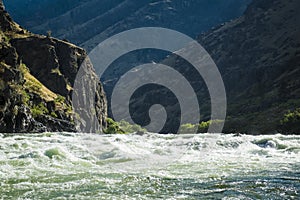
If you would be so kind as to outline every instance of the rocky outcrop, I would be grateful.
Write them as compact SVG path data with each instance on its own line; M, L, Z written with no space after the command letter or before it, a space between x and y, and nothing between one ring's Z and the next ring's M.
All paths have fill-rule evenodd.
M84 50L68 43L53 38L33 35L29 37L12 39L10 42L20 56L20 60L30 69L31 74L44 84L47 88L51 88L52 91L65 97L70 99L71 89L72 86L76 77L77 72L81 64L87 55ZM47 57L43 56L47 54Z
M6 44L2 42L0 50L1 59L0 68L0 90L1 88L0 97L0 129L4 132L11 132L11 130L16 130L16 132L22 132L23 129L29 129L33 124L33 120L28 116L23 117L25 114L26 108L22 107L21 95L16 94L12 85L7 84L12 83L21 84L24 82L24 78L20 72L17 67L17 55L15 49Z
M23 29L13 21L5 10L1 0L0 3L0 102L0 132L23 132L66 131L71 132L80 131L74 121L81 121L80 116L74 112L72 105L72 93L76 75L87 55L84 50L69 43L55 39L50 37L35 35ZM90 118L97 121L99 125L97 131L99 131L106 126L106 98L99 79L91 66L87 71L88 77L93 77L94 82L97 86L95 93L95 102L94 109L97 114L95 118L92 113L88 113ZM96 131L95 127L91 127L91 130Z
M0 15L1 29L3 31L13 31L20 30L18 26L14 23L9 14L6 12L2 1L0 1L0 5L1 17Z

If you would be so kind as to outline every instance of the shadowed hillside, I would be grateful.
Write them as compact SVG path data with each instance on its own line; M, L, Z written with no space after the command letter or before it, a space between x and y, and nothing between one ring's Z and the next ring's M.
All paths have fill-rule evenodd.
M229 103L227 128L232 131L236 130L254 133L270 133L278 131L289 132L299 132L300 128L300 119L295 116L288 121L284 122L284 115L288 110L293 111L300 106L300 25L298 21L300 18L300 2L297 0L286 1L282 0L254 0L243 16L213 31L199 37L199 41L209 52L217 64L223 75L227 90L227 94L229 98Z
M254 0L242 16L199 36L198 41L209 53L217 65L222 75L226 89L228 101L228 115L225 125L224 132L228 133L235 132L241 132L255 134L275 133L279 132L286 133L299 133L300 127L300 116L299 112L300 104L300 26L297 21L300 17L298 10L300 9L300 2L296 0L287 1L281 0ZM179 116L189 113L180 113L177 100L166 89L154 87L154 88L144 87L138 91L131 100L132 106L132 115L137 122L144 125L149 124L148 109L154 103L168 104L167 109L170 121L168 128L163 132L174 132L178 127ZM202 121L210 121L210 103L209 94L203 81L186 61L176 56L171 56L162 62L173 67L187 78L196 92L200 104Z
M5 2L9 10L17 21L31 31L44 34L51 29L53 36L63 39L66 39L89 50L93 49L99 43L105 39L117 33L134 28L148 26L156 26L174 29L194 37L203 31L205 31L218 24L240 16L245 9L250 0L170 0L166 1L158 0L92 0L89 1L85 0L68 1L48 0L39 1L35 0L7 0Z

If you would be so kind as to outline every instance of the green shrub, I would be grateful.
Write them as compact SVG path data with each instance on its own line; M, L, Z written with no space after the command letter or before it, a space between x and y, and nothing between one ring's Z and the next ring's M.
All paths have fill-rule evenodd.
M207 133L210 126L211 128L210 132L214 133L218 132L219 126L225 121L221 120L208 120L210 121L202 122L200 123L198 127L198 131L196 132L201 133Z
M126 120L120 120L122 121L118 122L119 127L126 133L144 132L147 132L147 130L138 125L137 124L133 125L125 121Z
M39 103L41 104L36 105L31 108L31 112L34 119L35 118L42 115L49 113L48 109L47 109L43 103Z
M198 131L196 132L201 133L207 133L208 131L208 129L211 124L211 119L210 121L202 122L200 123L198 127Z
M121 122L116 122L112 119L111 118L107 118L107 128L104 132L104 133L109 134L126 134L138 132L147 132L147 130L138 125L133 125L129 123L124 120L119 121Z
M224 122L221 120L210 120L208 121L204 121L196 125L189 123L185 124L180 127L179 132L180 134L195 133L207 133L210 126L212 125L216 125L216 127L220 125ZM211 132L214 132L214 130L211 130ZM214 128L213 126L212 128Z
M300 108L297 108L297 109L293 111L289 111L285 114L283 118L280 122L279 128L280 132L289 134L296 133L300 133Z
M189 134L196 133L197 131L197 125L191 124L192 123L189 123L181 125L181 127L179 129L179 133L182 134Z
M58 117L56 113L52 111L50 115L54 118L57 118Z
M23 63L21 63L19 67L21 72L24 74L31 72L30 71L28 67ZM22 61L21 60L21 62L22 62Z
M66 99L64 99L66 98L60 95L58 95L57 98L55 98L54 102L59 103L64 103Z
M120 128L117 122L116 122L112 119L111 118L107 118L107 127L104 131L105 134L122 134L126 133L122 130Z
M28 101L29 103L30 98L29 94L24 90L21 90L22 104L23 102L23 104L28 106Z

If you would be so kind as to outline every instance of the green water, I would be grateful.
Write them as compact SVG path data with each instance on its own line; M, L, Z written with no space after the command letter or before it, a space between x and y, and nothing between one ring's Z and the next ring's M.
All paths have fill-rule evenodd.
M103 135L52 133L35 134L8 136L0 135L0 199L7 199L300 199L300 136L284 136L280 135L264 136L251 136L233 137L233 135L210 134L196 135L165 135L149 134L141 136L133 135Z

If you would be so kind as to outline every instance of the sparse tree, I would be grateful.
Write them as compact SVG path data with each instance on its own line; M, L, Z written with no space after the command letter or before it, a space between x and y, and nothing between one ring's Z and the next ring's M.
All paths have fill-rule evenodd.
M47 32L47 37L50 38L52 34L52 32L53 31L49 30Z

